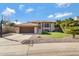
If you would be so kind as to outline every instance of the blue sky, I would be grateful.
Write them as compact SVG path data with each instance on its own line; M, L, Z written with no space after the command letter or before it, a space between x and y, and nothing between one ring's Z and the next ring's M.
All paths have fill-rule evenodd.
M62 19L62 20L66 18L77 16L79 16L79 4L77 3L71 3L73 4L67 3L5 3L3 4L4 3L0 4L0 16L3 15L9 19L9 20L14 21L16 19L18 19L19 22L24 22L36 20L45 20L54 21L58 19Z

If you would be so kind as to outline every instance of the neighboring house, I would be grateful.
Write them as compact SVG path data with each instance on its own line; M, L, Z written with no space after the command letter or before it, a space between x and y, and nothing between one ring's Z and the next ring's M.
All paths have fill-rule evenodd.
M79 16L75 16L74 19L75 20L79 20Z
M76 21L79 25L79 16L75 16L77 17L74 17L75 23Z
M55 30L54 23L56 22L46 21L34 21L26 23L22 24L17 24L15 27L16 32L19 33L40 33L44 31L49 31L47 32L54 31Z

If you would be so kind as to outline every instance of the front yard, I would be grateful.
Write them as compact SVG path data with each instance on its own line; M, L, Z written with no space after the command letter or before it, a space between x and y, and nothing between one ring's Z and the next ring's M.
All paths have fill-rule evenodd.
M71 34L67 34L59 32L51 32L51 35L47 35L50 37L55 38L63 38L69 36Z
M51 38L63 38L69 36L71 34L67 34L59 32L50 32L49 31L50 35L45 34L43 35Z

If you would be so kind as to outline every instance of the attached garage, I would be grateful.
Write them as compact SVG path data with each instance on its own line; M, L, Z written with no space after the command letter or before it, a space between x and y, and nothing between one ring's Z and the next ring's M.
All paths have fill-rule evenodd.
M37 33L38 29L38 25L36 24L30 23L26 23L28 24L19 24L15 26L16 28L16 33Z
M34 27L20 27L20 33L34 33Z

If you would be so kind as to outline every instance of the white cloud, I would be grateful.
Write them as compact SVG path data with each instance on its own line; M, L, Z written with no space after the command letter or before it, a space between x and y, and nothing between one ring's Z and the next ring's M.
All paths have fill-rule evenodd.
M57 7L68 7L72 4L69 3L56 3Z
M65 13L59 13L51 14L48 16L46 17L49 18L54 18L55 19L64 17L72 15L72 12L67 12Z
M22 3L20 6L19 4L19 8L21 11L24 7L24 5Z
M48 18L53 18L55 16L51 14L51 15L48 16Z
M55 14L55 18L61 18L67 16L72 15L72 12L68 12L70 13L57 13Z
M35 10L32 8L28 8L27 10L26 8L26 13L29 13Z
M2 15L7 16L9 16L16 13L15 10L7 7L2 13Z

